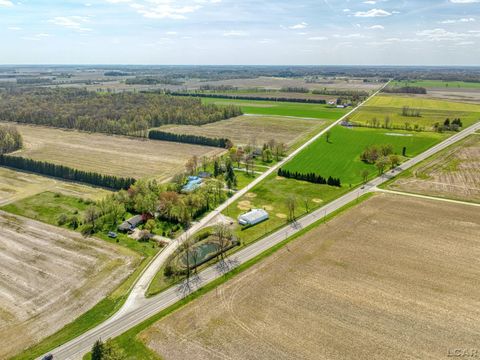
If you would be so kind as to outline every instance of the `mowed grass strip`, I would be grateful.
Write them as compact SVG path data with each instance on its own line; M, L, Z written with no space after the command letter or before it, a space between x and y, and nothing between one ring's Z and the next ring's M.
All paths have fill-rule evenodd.
M437 89L442 88L452 88L475 89L480 89L480 82L474 82L454 81L432 80L413 80L409 81L394 81L390 83L390 87L394 87L413 86L420 87Z
M151 177L161 180L165 180L183 169L188 159L195 155L199 157L205 156L209 157L221 153L222 149L212 147L126 137L64 130L36 126L16 125L24 139L24 149L14 153L13 155L67 166L81 170L122 177L132 177L136 178Z
M349 118L352 122L364 125L369 125L375 117L382 127L385 123L387 116L394 127L401 127L418 125L428 131L432 129L434 124L438 122L442 125L446 118L452 120L455 118L461 118L464 127L467 127L480 119L480 105L476 104L459 102L437 99L433 99L426 96L390 95L378 95L370 100L354 114ZM412 109L420 110L421 117L402 116L402 109L406 106Z
M240 106L243 112L247 114L272 115L314 118L336 120L349 111L348 109L341 109L322 104L311 104L301 103L279 102L271 101L249 100L223 99L206 98L202 98L203 103L213 103L219 105L233 105Z
M329 123L328 122L319 120L311 119L294 118L277 116L242 116L238 117L200 126L180 125L169 125L158 128L159 130L166 131L178 134L187 134L203 136L215 138L227 138L237 145L245 145L249 143L255 143L260 146L264 143L272 139L285 143L290 146L294 144L308 136L318 132Z
M444 134L421 132L393 131L385 129L353 128L348 128L337 126L331 130L330 141L326 141L325 135L320 138L301 152L282 168L294 172L306 173L313 172L326 178L330 176L341 179L342 186L358 185L362 180L361 171L367 169L372 177L377 171L374 165L365 163L360 159L360 155L367 146L374 145L392 144L395 153L401 155L403 147L406 147L406 156L411 157L417 155L445 138Z

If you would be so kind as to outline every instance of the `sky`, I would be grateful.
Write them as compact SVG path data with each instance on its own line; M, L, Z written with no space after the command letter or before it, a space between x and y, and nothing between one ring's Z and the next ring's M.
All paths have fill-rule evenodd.
M195 64L350 65L480 65L480 0L240 0L66 0L58 1L36 0L0 0L0 64Z

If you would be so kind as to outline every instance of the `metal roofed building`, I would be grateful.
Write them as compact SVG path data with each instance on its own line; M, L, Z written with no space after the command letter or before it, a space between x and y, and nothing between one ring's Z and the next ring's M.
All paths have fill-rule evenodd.
M252 209L252 210L239 216L238 219L239 224L245 226L252 226L269 219L269 213L262 209Z

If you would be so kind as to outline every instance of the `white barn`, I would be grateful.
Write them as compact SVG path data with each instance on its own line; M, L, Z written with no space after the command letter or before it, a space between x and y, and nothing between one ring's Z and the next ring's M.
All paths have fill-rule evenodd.
M238 221L240 225L244 225L252 226L257 224L268 219L269 219L269 213L262 209L252 209L252 210L239 216Z

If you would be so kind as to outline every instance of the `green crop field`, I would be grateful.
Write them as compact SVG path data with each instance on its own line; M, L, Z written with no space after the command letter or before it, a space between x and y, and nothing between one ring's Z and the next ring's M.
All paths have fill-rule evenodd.
M349 109L343 109L333 108L323 104L315 104L269 101L247 100L224 99L206 98L202 98L203 103L212 103L220 105L236 105L241 107L243 112L248 114L269 115L289 116L314 118L336 120L349 111Z
M367 146L374 145L391 144L396 154L401 154L404 146L406 147L406 156L411 157L425 150L445 138L444 134L425 132L392 131L385 129L355 128L346 128L338 126L331 130L330 143L326 142L325 136L321 137L284 166L284 169L303 173L314 172L325 177L331 176L340 179L343 186L358 185L362 180L361 173L363 169L367 169L373 177L377 171L374 165L363 163L359 156Z
M425 130L432 130L433 126L437 122L441 124L447 119L460 118L464 126L467 127L480 119L480 105L420 97L396 95L379 95L369 101L352 116L350 117L350 121L363 125L367 125L371 124L374 118L378 121L380 127L384 126L387 116L390 121L390 126L397 128L408 128L412 129L416 125ZM420 117L402 116L402 108L406 106L420 111Z
M453 88L476 89L480 89L480 82L472 82L454 81L432 80L412 80L408 81L393 81L390 85L391 87L414 86L422 87L427 88Z

